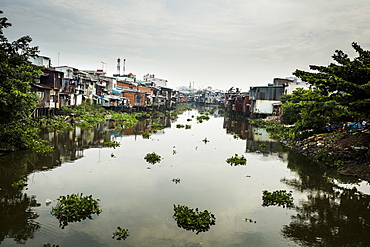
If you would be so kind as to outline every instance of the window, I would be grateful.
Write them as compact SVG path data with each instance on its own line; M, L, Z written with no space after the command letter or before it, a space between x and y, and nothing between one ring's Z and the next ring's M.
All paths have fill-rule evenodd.
M135 106L141 106L142 104L142 95L138 94L136 94L134 98L135 102Z
M38 91L37 94L42 100L44 97L44 92Z

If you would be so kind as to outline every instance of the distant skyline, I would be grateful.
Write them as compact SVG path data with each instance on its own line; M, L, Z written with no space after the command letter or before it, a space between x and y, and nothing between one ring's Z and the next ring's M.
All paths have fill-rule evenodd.
M123 66L123 59L126 59L125 73L134 73L141 80L145 74L153 74L159 78L168 80L168 86L172 88L194 84L196 89L209 87L226 90L234 86L246 91L252 86L262 86L272 82L274 78L290 77L296 69L309 70L309 64L328 65L335 50L342 50L352 58L356 55L350 44L355 41L365 49L370 49L370 2L366 0L349 1L345 0L328 1L308 0L171 0L112 0L108 1L90 0L40 0L36 1L24 0L1 0L0 8L13 26L3 30L10 42L27 34L33 38L31 45L39 47L41 56L51 57L53 66L65 65L88 70L104 69L109 76L117 73L117 58L121 58L121 74Z

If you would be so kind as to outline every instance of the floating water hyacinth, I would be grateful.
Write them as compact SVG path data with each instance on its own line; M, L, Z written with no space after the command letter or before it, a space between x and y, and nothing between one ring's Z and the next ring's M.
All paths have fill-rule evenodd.
M146 156L144 158L147 162L154 165L155 164L160 162L162 158L160 158L162 157L154 152L146 154Z
M289 208L293 207L293 202L292 191L288 192L285 191L287 190L277 190L273 192L269 192L266 190L263 191L263 197L262 195L263 202L262 206L273 206L275 205Z
M92 195L88 196L83 196L83 193L79 194L73 194L65 196L61 196L57 199L58 201L57 205L52 208L51 214L55 216L59 221L60 225L62 229L70 223L79 221L83 220L87 218L92 220L92 214L96 214L99 215L102 211L99 205L99 199L93 199Z
M120 240L125 240L130 234L131 233L127 230L129 229L124 229L119 226L118 226L115 232L113 232L112 237L113 239Z
M173 218L176 220L178 227L185 229L185 230L196 231L196 235L197 234L201 232L205 232L209 230L211 225L215 225L215 221L216 219L214 215L206 210L202 211L204 212L198 210L198 208L194 209L187 207L189 206L181 205L174 205L174 209L175 213L174 212Z
M236 155L235 153L235 156L233 156L230 158L226 159L226 161L228 164L236 166L241 165L246 165L246 161L247 161L245 157L242 155L240 158L237 153Z

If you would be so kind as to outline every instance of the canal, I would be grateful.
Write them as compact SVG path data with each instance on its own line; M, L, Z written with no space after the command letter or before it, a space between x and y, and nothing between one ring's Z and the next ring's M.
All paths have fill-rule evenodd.
M164 129L151 134L149 139L144 139L141 134L149 131L153 119L142 120L132 128L117 131L112 122L106 122L91 130L77 129L61 133L44 133L43 137L56 148L52 156L42 156L27 152L17 152L0 158L0 246L42 246L47 243L63 246L200 246L208 247L225 246L370 246L370 185L356 178L343 176L330 169L318 165L296 152L284 147L270 138L265 129L251 127L246 120L224 116L216 111L209 115L210 119L199 123L196 118L206 109L185 110L175 121L166 116L154 120L164 125ZM102 213L80 222L73 222L62 228L57 220L50 212L56 205L58 196L80 193L99 199ZM178 226L174 218L174 205L184 205L213 213L217 221L208 231L198 233L186 230ZM292 193L294 206L288 207L263 205L262 195L264 190L270 191L285 190ZM130 234L125 241L112 239L112 234L118 226L129 230ZM247 159L246 165L232 166L225 161L236 154ZM162 157L160 164L148 164L143 156L154 151ZM101 147L101 142L118 141L121 146L114 148ZM25 177L27 185L22 188L11 184ZM187 128L179 128L178 124L192 126Z

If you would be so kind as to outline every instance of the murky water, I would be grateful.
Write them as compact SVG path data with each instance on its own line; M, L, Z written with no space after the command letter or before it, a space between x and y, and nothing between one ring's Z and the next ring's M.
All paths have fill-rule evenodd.
M215 115L208 121L197 123L195 118L200 115L197 110L185 111L174 123L168 117L158 120L167 127L151 135L150 139L143 139L141 133L148 130L150 126L149 120L141 122L133 128L122 131L115 131L111 123L106 123L93 130L77 130L61 134L47 134L48 138L57 148L52 157L44 157L22 152L14 153L0 159L0 242L1 246L41 246L45 243L57 244L61 247L68 246L303 246L370 246L370 186L360 180L342 176L330 170L319 167L300 155L283 147L269 138L265 129L254 129L245 122ZM91 220L71 223L62 230L58 221L50 212L58 197L73 193L83 193L99 199L103 212ZM173 217L173 204L210 211L216 216L216 223L208 231L197 234L178 227ZM276 206L262 207L262 190L274 191L279 190L292 191L295 207L290 209ZM247 166L230 166L225 160L235 154L244 155L247 159ZM110 237L118 226L129 229L131 235L125 240L117 241ZM151 165L144 160L144 155L155 152L164 158L159 164ZM100 147L99 142L116 140L122 144L117 149ZM23 189L13 188L11 184L25 176L29 184ZM176 128L176 124L190 124L192 129ZM245 222L246 218L253 219L256 223ZM172 182L173 178L180 178L180 183ZM46 199L54 200L50 205L46 205ZM206 137L209 142L203 142Z

